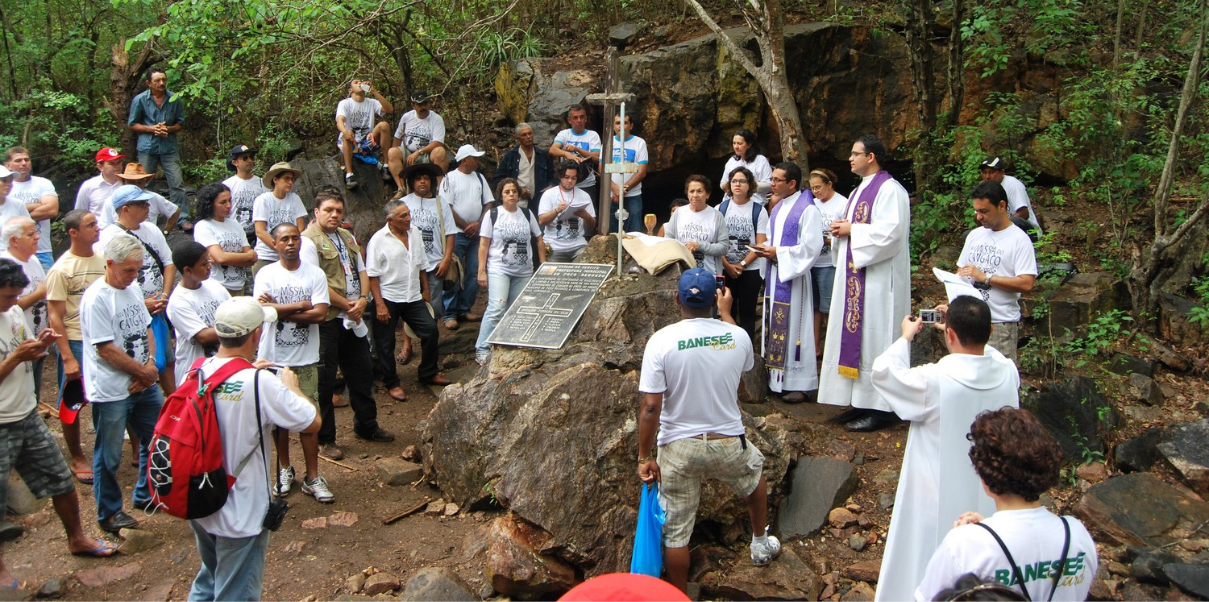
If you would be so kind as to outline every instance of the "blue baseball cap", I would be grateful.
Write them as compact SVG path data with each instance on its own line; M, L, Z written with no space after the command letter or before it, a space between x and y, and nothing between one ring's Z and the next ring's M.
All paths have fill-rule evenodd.
M152 193L136 185L128 184L118 187L112 194L111 199L111 203L115 211L127 204L134 202L139 202L144 201L149 202L152 198Z
M711 307L715 302L717 290L717 282L714 274L702 268L692 268L683 273L679 281L679 298L682 304L689 307L698 308Z

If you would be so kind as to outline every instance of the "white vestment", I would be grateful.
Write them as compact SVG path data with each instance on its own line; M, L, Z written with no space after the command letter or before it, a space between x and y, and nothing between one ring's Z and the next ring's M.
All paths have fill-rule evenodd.
M823 246L821 221L822 217L818 209L800 191L796 197L785 198L770 225L773 237L767 244L776 247L777 262L769 263L767 279L770 289L775 289L775 283L792 281L789 321L784 369L769 368L769 387L773 392L792 391L810 391L818 388L813 326L814 315L810 272ZM787 220L797 203L808 203L798 219L797 245L785 246L782 242ZM765 295L764 330L766 339L773 310L773 294ZM767 358L767 340L765 340L765 358Z
M889 411L889 406L873 388L870 375L873 360L901 335L900 322L910 311L910 264L908 235L910 220L909 198L906 190L892 178L883 183L876 195L869 224L852 223L850 236L833 239L832 260L836 270L827 329L818 399L819 403ZM865 268L865 284L861 339L862 343L858 379L839 375L840 348L847 295L846 270L848 249L851 244L852 258L857 268ZM852 220L857 198L874 176L864 177L850 200L844 219Z
M898 416L911 422L876 592L876 600L912 600L925 574L928 561L957 518L966 511L976 511L987 517L996 511L994 503L984 491L968 455L971 444L965 437L978 413L1005 407L1018 407L1019 374L1014 364L988 345L983 355L949 354L936 363L910 368L909 343L901 338L873 362L871 378L875 388Z

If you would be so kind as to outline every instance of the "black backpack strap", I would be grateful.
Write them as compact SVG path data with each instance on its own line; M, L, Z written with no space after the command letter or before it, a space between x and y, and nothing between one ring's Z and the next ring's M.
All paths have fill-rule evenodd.
M725 216L727 211L730 204L730 200L728 199L722 202L718 208L719 211Z
M265 447L263 435L263 426L261 416L261 407L259 391L259 375L262 369L256 368L254 378L254 389L255 409L258 432L259 447L265 460L264 464L266 472L266 482L268 489L270 504L272 501L272 485L274 481L271 476L267 452L264 451Z
M751 222L752 220L753 233L757 232L758 228L758 219L759 213L762 207L761 205L753 200L748 202L750 202L752 206L752 213Z
M1006 545L998 534L990 527L983 523L973 523L986 530L993 537L1000 547L1009 562L1015 577L1026 600L1031 602L1032 599L1026 588L1022 573Z
M1069 524L1064 515L1060 517L1063 524L1064 530L1064 542L1060 558L1059 557L1058 566L1055 570L1051 591L1048 600L1052 600L1057 589L1062 575L1065 571L1067 558L1069 551L1071 537Z
M164 263L159 255L150 245L119 222L113 222L121 229L139 241L144 248L150 255L159 269L162 276L164 269Z
M489 214L492 222L492 235L498 219L498 206L493 206L490 210ZM482 236L482 232L480 230L480 236ZM488 237L493 238L493 235Z

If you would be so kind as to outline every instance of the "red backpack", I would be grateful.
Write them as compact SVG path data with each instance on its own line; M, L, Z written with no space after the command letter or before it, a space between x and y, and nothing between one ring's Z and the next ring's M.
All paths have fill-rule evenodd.
M201 383L200 365L207 358L199 358L194 363L181 385L165 400L151 438L148 477L152 503L170 515L184 519L199 519L215 513L224 505L235 478L227 474L223 464L223 447L212 395L219 386L236 372L255 367L243 358L232 358Z

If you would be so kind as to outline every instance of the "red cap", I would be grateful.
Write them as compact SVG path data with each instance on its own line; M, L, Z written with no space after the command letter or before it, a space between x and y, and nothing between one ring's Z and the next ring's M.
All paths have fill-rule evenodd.
M107 147L97 151L95 160L98 162L105 162L125 158L118 149Z
M75 423L78 414L84 405L88 403L84 391L82 379L69 379L66 382L61 393L59 409L59 415L61 423L70 424Z
M623 601L689 601L688 597L678 589L667 582L650 576L633 573L611 573L592 578L576 586L561 597L559 601Z

